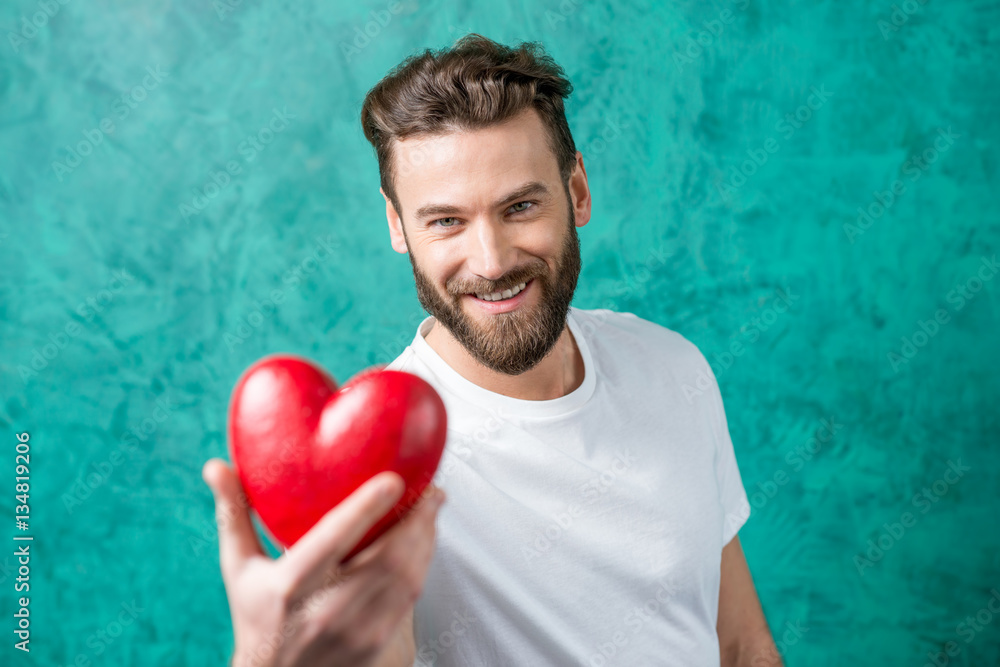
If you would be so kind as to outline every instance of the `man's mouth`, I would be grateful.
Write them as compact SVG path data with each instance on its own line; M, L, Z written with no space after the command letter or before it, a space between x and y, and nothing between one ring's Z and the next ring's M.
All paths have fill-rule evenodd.
M500 292L482 293L474 293L474 296L485 301L501 301L512 298L521 292L531 280L521 283L510 289L504 290Z

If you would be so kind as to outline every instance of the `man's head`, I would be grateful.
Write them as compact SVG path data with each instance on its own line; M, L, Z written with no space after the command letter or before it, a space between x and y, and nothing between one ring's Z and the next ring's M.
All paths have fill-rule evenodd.
M532 368L547 355L562 333L581 267L577 228L590 220L590 198L581 156L577 153L565 119L562 99L572 91L560 68L531 43L510 49L473 33L437 55L430 51L406 60L371 90L364 102L361 117L366 136L376 149L393 248L410 255L420 302L478 361L497 371L515 376ZM489 294L516 288L525 283L524 293L505 300L490 300Z

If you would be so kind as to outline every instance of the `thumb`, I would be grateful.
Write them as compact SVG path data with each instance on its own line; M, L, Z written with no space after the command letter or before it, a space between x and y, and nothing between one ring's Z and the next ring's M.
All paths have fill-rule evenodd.
M229 582L235 578L242 567L251 557L264 555L249 513L249 503L236 473L222 459L214 458L206 462L202 471L203 479L212 491L215 501L220 557L220 567L224 581Z

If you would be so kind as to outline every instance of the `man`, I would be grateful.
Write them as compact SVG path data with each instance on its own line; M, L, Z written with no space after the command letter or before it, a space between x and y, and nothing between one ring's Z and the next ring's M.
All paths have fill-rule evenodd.
M428 51L404 62L370 91L360 113L364 130L377 155L392 247L410 258L420 302L429 315L419 326L412 343L387 367L418 374L435 387L447 406L450 434L430 495L449 498L437 514L429 500L345 568L346 583L318 603L308 620L290 604L327 590L316 581L339 561L381 511L364 486L277 561L265 563L251 543L248 518L236 537L220 533L220 557L232 607L238 656L250 664L310 664L303 655L332 664L411 665L780 665L736 532L750 515L717 384L703 355L680 334L631 314L570 307L581 265L577 230L590 220L591 199L582 154L575 150L562 103L573 87L536 44L508 48L473 33L439 54ZM232 473L216 464L205 472L220 504L233 504ZM282 618L294 628L273 651L251 650ZM277 599L282 612L262 622L259 607ZM262 579L282 580L278 593L261 593ZM713 381L697 396L684 391L705 376Z

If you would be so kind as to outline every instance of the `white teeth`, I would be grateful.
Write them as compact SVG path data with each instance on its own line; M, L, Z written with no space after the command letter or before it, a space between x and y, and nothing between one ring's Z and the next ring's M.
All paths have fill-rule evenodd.
M482 300L491 301L497 301L511 298L525 288L526 283L521 283L513 289L504 290L503 292L483 293L476 293L476 297Z

